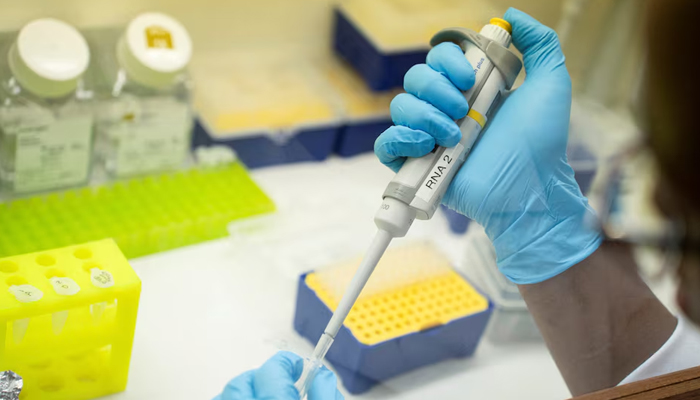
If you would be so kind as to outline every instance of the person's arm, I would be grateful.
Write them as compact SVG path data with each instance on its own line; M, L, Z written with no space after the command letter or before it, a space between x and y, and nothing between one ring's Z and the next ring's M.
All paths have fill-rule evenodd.
M580 263L560 274L543 282L527 285L519 285L520 291L528 306L564 379L573 395L578 395L615 386L663 346L675 330L677 320L654 295L639 275L630 250L624 244L604 243L593 254Z

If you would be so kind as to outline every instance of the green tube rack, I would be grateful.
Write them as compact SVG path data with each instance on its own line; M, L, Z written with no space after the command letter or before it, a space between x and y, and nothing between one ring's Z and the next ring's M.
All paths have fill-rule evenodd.
M254 182L240 163L233 163L225 166L203 169L196 169L114 182L97 186L74 189L0 203L0 257L4 257L55 248L107 238L113 238L127 257L132 258L191 244L226 236L226 225L233 220L274 211L274 203Z

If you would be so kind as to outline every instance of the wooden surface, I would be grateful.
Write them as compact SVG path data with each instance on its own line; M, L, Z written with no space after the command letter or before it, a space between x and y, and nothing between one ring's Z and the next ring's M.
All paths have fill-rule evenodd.
M649 400L653 399L678 400L700 399L700 367L689 369L629 384L581 396L575 398L575 400L613 400L617 399L634 400Z

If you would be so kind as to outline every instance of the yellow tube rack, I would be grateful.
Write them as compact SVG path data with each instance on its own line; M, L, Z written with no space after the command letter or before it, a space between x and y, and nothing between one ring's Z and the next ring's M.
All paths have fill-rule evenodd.
M124 390L126 386L141 286L140 281L114 242L110 239L74 246L0 259L0 371L11 370L22 376L24 386L20 396L20 400L85 400Z

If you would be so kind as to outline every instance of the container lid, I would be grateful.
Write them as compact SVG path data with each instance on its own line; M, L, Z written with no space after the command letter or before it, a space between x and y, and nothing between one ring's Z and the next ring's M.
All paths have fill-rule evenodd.
M170 16L160 13L142 13L130 22L124 34L118 43L117 54L120 65L125 69L130 78L139 83L147 86L160 87L172 84L175 79L185 68L191 59L192 51L192 43L189 35L184 26Z
M8 55L9 65L13 75L21 86L40 97L61 97L76 89L80 77L88 67L90 55L87 43L83 37L75 28L60 20L46 18L33 21L23 27L20 32Z
M484 36L495 41L505 47L509 47L511 43L512 39L511 35L512 33L512 26L506 21L502 19L498 18L492 18L489 24L485 25L481 30L480 33Z

